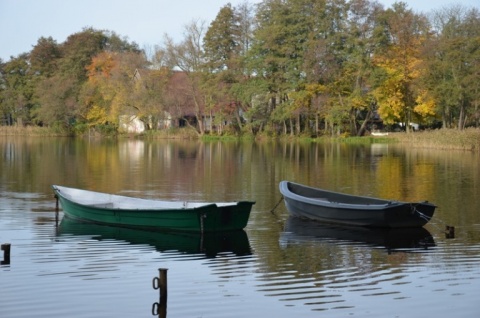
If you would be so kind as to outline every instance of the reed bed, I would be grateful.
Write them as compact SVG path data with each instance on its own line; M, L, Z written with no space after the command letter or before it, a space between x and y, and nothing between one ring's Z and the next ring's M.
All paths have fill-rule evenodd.
M442 129L409 133L396 133L389 135L389 138L394 138L400 143L413 147L449 150L463 150L467 151L480 152L480 129L476 128L468 128L464 130L448 129Z
M0 126L0 135L7 136L41 136L45 137L52 136L67 136L68 134L60 132L57 130L50 128L34 126L28 126L24 127L20 126Z

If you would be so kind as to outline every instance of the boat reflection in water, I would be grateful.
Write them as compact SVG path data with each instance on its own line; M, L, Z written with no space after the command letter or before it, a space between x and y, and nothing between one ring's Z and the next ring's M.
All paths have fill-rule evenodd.
M283 244L317 241L321 242L340 243L362 243L376 247L383 247L389 250L402 249L426 249L435 245L434 239L427 229L422 227L416 228L370 228L364 227L328 225L313 221L290 216L286 222L284 231L281 235L280 240Z
M233 253L238 256L251 254L251 250L247 234L244 230L238 230L226 232L199 233L195 232L176 232L152 231L110 226L78 221L64 217L58 227L57 234L61 236L73 235L92 236L91 238L95 240L110 240L112 239L126 242L132 244L141 244L153 246L158 252L171 251L177 251L181 253L192 254L203 254L208 258L212 258L221 253L228 252Z

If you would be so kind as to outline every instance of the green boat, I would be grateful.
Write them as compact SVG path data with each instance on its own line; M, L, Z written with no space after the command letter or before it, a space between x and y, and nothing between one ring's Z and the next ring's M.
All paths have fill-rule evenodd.
M255 202L249 201L228 202L218 203L179 201L166 201L145 199L97 192L54 185L52 187L56 197L60 204L66 217L78 220L101 224L112 225L122 227L137 228L151 230L163 230L197 232L210 232L240 230L246 227L252 207Z

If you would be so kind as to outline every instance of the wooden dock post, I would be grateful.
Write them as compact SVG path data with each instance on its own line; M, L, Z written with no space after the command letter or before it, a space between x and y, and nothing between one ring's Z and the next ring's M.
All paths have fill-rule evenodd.
M1 265L6 265L10 264L10 254L11 244L2 244L1 246L1 250L4 251L3 260L2 262L1 260Z

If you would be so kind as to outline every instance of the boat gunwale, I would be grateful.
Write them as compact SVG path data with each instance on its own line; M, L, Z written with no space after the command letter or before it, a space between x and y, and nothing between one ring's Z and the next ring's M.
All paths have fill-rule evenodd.
M255 205L255 201L247 201L217 202L219 203L211 202L179 201L171 201L152 199L139 198L135 197L120 195L106 193L54 185L51 185L56 195L70 202L81 206L100 211L116 211L133 212L138 211L155 213L155 212L178 211L196 211L204 209L209 209L213 207L217 207L219 208L232 206L231 207L247 204ZM83 193L87 193L91 195L108 196L110 200L101 200L97 202L86 203L74 198L71 193L67 192L71 190ZM121 199L128 200L130 204L135 203L153 203L171 205L169 206L161 207L157 205L147 206L139 208L125 207L119 206L107 207L106 204L116 204L115 199ZM66 193L61 191L67 189Z
M280 193L289 199L300 201L314 205L340 209L345 208L345 209L366 210L384 210L387 208L392 208L411 203L393 200L389 200L363 196L359 196L315 188L292 182L288 181L280 181ZM336 195L354 199L356 198L376 200L383 203L376 204L374 203L368 204L357 204L331 201L327 199L309 197L300 195L290 190L289 184L302 188L304 188L318 192Z

